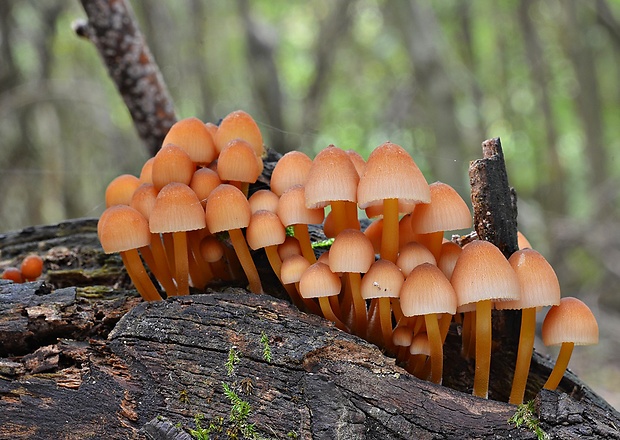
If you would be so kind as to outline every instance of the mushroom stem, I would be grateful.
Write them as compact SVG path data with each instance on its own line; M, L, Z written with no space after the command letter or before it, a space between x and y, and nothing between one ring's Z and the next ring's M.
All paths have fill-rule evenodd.
M174 295L176 292L176 288L169 273L167 278L162 267L165 267L165 271L168 271L167 262L164 260L163 264L157 261L157 258L154 254L152 248L152 241L151 243L151 247L147 246L139 248L139 250L144 260L151 271L163 287L167 295ZM159 234L155 239L159 240Z
M465 357L466 359L470 359L475 358L476 348L476 325L477 319L475 310L471 312L471 322L469 340L468 347L468 351Z
M345 229L347 229L347 213L345 201L333 201L329 204L331 205L332 215L334 219L335 231L335 236L336 236Z
M417 234L417 241L431 251L436 260L439 261L440 255L441 253L444 231L436 231L438 232L425 233Z
M157 267L155 274L157 278L162 285L168 297L176 295L177 289L170 271L167 255L161 240L160 234L156 233L151 233L151 250L155 260L155 264Z
M177 283L178 295L189 295L189 279L188 275L189 267L187 240L187 235L185 231L180 231L178 232L173 232L172 234L174 250L175 272L175 278Z
M237 256L248 279L250 290L254 293L263 293L263 291L259 275L255 265L253 261L243 234L240 229L230 229L228 232Z
M490 367L492 339L491 316L492 300L483 300L476 303L476 322L475 341L476 347L474 384L473 395L479 397L488 398L488 391Z
M301 248L302 254L310 264L314 264L316 261L316 257L313 249L311 243L308 230L308 226L305 224L294 224L293 229L295 238L297 239L299 243Z
M162 233L163 245L165 249L170 273L174 275L176 266L175 261L174 244L173 242L172 233Z
M453 316L448 313L443 313L439 319L439 328L441 336L442 344L444 344L448 334L451 322L452 322Z
M470 346L472 333L472 329L475 325L474 317L476 312L472 311L470 312L464 312L463 316L462 329L462 343L461 354L464 359L469 359Z
M424 315L429 343L430 349L431 375L431 381L437 384L441 384L443 372L443 347L442 338L439 327L437 315L434 313Z
M392 340L393 327L392 326L392 318L391 311L390 298L384 297L386 298L378 298L378 311L380 324L385 348L391 351L395 350Z
M568 365L574 346L574 342L563 342L554 367L548 379L543 388L550 390L555 390L559 384L564 375L566 369Z
M355 316L355 323L354 325L355 333L360 336L366 336L367 327L367 313L365 300L362 297L360 291L361 277L360 273L355 273L351 272L346 275L348 278L350 284Z
M161 300L161 296L160 296L148 275L143 265L139 255L137 249L131 249L120 253L122 259L126 269L134 285L144 300L150 301Z
M535 337L536 319L536 307L532 308L526 308L522 310L520 336L513 380L509 403L518 405L523 403L524 395L528 377Z
M336 326L338 328L344 331L349 331L346 326L333 312L330 305L328 297L319 297L319 303L323 316L327 319L333 322Z
M381 253L381 258L395 263L398 255L399 235L398 203L398 199L393 198L383 200L383 228L380 255Z
M202 278L203 287L210 281L212 280L214 276L211 266L204 259L201 254L200 250L200 246L202 231L200 230L189 231L189 243L193 257L196 262Z
M400 322L400 321L404 316L404 315L401 308L399 298L391 298L391 303L392 311L394 315L396 322Z
M347 215L347 228L355 229L360 230L360 225L358 219L358 208L356 203L347 201L345 204L345 208Z

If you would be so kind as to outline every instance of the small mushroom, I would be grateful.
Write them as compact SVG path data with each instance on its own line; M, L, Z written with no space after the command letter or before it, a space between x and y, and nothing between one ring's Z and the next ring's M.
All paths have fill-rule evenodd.
M514 271L504 256L498 248L489 242L480 240L476 240L464 246L455 266L451 279L452 284L457 294L457 306L475 305L476 320L475 335L475 373L473 395L488 399L488 391L492 340L491 313L493 301L510 300L515 300L519 298L520 290L518 279Z
M424 320L430 348L431 372L431 379L434 383L441 384L443 372L443 339L439 328L438 319L441 314L455 315L456 309L456 294L452 286L441 270L432 264L425 263L415 267L405 280L400 292L400 303L404 316L424 316Z
M241 229L246 227L250 224L251 212L249 203L244 194L237 188L228 184L221 184L211 192L207 200L206 211L206 220L209 231L214 234L227 231L229 235L236 254L249 282L250 289L254 294L263 292L260 278L250 253Z
M150 245L151 237L147 221L138 211L126 205L116 205L106 209L101 216L98 223L98 237L105 253L120 253L122 259L126 269L134 285L142 297L147 301L160 300L161 297L147 274L137 249Z
M538 307L560 305L560 284L552 267L542 255L532 249L526 248L513 253L508 260L518 277L520 286L520 299L516 301L505 301L496 303L496 308L502 310L521 310L521 322L519 342L515 370L509 402L518 405L522 403L524 396L534 344L536 325L536 311Z
M375 256L373 247L369 240L361 231L353 229L346 229L337 235L329 251L329 266L331 271L335 273L342 272L346 276L345 295L342 303L344 315L348 310L347 306L352 304L354 313L354 323L352 330L360 336L365 336L367 329L367 313L366 304L361 294L361 273L366 273L374 262Z
M333 322L340 330L348 331L346 325L337 317L332 309L328 297L337 296L341 289L341 282L339 277L330 270L329 266L320 262L316 262L307 268L302 275L299 284L299 289L301 296L307 299L318 298L319 304L324 317Z
M572 352L575 345L590 345L598 343L599 331L596 319L587 305L578 299L571 297L561 298L560 304L552 307L545 317L542 328L542 335L543 343L547 346L561 345L555 365L544 387L546 389L555 390L559 384L569 363Z
M187 232L205 228L206 224L204 211L198 198L191 188L184 183L173 182L166 185L159 191L149 219L149 228L152 233L172 234L174 261L174 276L177 286L177 295L189 295L189 261Z
M35 254L32 254L25 257L21 264L20 268L22 276L25 281L33 281L40 277L43 271L43 260L40 256Z
M284 226L292 226L295 237L299 242L303 256L307 259L310 265L317 261L310 240L308 228L308 224L319 224L323 222L324 218L324 210L321 208L312 209L305 206L305 188L301 185L294 185L286 190L280 197L276 211Z
M409 204L426 203L430 202L430 195L428 183L410 155L400 146L390 142L386 142L373 150L369 157L363 174L359 181L357 196L359 207L365 209L373 205L383 205L383 233L381 243L381 258L395 262L398 254L399 236L399 200Z

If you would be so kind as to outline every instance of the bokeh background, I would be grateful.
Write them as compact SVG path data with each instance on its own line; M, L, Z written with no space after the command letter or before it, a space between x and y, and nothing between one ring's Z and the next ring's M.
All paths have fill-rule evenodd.
M487 138L500 136L504 147L510 182L519 194L519 228L555 267L565 296L576 296L587 302L600 320L601 342L597 347L577 347L570 367L613 405L620 409L620 249L620 2L613 0L507 0L444 0L438 3L421 0L302 0L152 1L131 2L138 21L173 97L178 117L195 116L214 123L234 109L244 109L254 116L261 128L267 145L281 152L298 149L312 156L329 144L358 150L364 157L386 139L404 146L412 155L430 182L440 180L451 184L468 200L467 164L481 155L480 143ZM119 173L138 173L148 154L93 45L73 34L72 21L86 17L78 0L1 0L0 11L0 232L77 217L100 215L105 187ZM553 356L558 352L536 345Z

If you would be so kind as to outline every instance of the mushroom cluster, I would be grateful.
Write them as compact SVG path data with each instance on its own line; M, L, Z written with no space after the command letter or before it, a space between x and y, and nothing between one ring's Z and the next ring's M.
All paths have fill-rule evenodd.
M522 325L510 403L520 404L523 400L533 346L537 309L552 306L542 330L545 343L562 345L560 360L546 387L554 390L562 376L574 344L595 343L599 335L596 321L586 305L573 298L560 300L559 282L549 263L520 236L523 248L507 259L492 243L476 240L462 247L444 238L445 232L472 228L472 216L466 203L452 187L439 181L429 185L413 159L402 147L389 141L377 147L365 162L358 154L329 145L313 159L296 150L283 155L273 170L269 190L258 190L249 197L249 187L262 174L264 149L261 133L253 118L243 111L234 111L216 125L191 118L181 120L171 128L156 156L146 162L139 177L123 175L111 181L106 191L106 209L99 221L98 234L105 253L120 253L133 284L146 301L188 294L190 286L202 290L215 280L247 280L250 292L264 292L251 252L263 249L275 274L293 302L299 309L325 317L339 328L377 344L415 376L441 385L443 373L443 348L451 323L456 321L462 328L462 356L475 358L474 395L487 398L491 355L491 310L496 309L522 309ZM307 225L321 225L332 246L317 260ZM359 211L373 221L361 232ZM575 324L577 314L586 324ZM148 275L147 266L157 282Z

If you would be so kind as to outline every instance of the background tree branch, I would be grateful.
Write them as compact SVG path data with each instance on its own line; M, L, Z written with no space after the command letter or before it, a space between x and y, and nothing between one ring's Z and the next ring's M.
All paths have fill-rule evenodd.
M75 29L77 34L90 40L96 47L112 79L124 101L132 117L134 124L150 155L154 156L160 147L165 135L176 119L172 101L160 71L154 60L134 17L130 4L124 0L80 0L89 20L75 24Z

